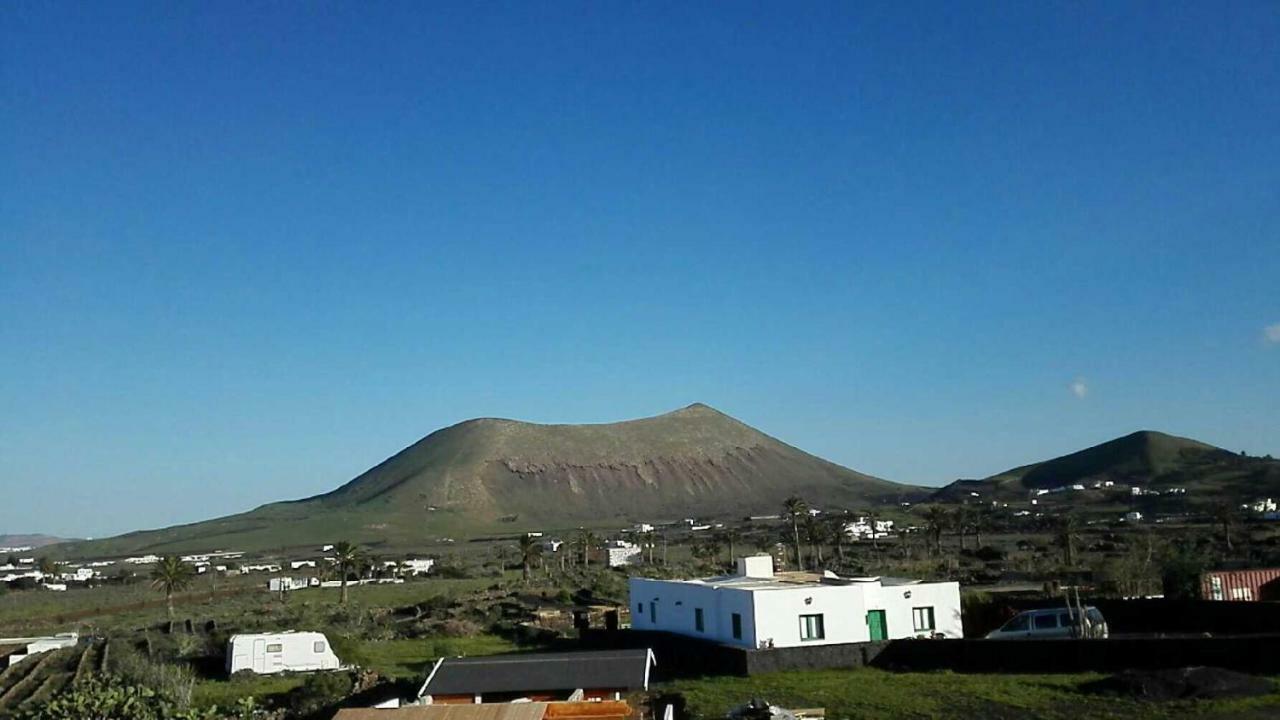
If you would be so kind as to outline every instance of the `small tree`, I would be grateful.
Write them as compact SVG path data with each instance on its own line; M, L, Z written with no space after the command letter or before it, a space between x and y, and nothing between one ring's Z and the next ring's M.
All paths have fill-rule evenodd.
M799 496L791 496L784 501L782 517L789 522L791 526L794 545L797 569L803 569L803 561L800 534L800 525L804 518L810 515L807 503Z
M531 534L527 533L520 538L519 547L519 552L521 560L523 580L527 583L529 579L532 566L541 556L543 548L539 540Z
M364 552L361 547L356 544L345 541L340 541L333 547L333 557L331 561L339 575L340 583L340 603L345 605L348 601L348 575L352 572L358 572L364 561Z
M168 618L172 623L174 615L173 595L187 588L193 582L196 572L193 566L175 555L168 555L163 557L154 564L150 575L153 589L165 593Z

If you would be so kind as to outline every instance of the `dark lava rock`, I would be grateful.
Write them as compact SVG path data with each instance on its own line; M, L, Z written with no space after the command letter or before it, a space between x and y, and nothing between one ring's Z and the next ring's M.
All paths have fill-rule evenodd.
M1130 670L1081 686L1083 691L1092 693L1154 701L1251 697L1269 694L1275 690L1271 680L1219 668L1205 667L1190 667L1177 669L1157 670Z

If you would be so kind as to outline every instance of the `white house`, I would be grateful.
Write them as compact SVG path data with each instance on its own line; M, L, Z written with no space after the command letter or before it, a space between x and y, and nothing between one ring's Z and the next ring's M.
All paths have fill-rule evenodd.
M153 564L159 562L160 558L159 556L152 554L147 555L127 558L122 562L130 564L140 565L147 564Z
M737 574L698 580L661 580L631 577L629 589L633 629L665 631L743 647L792 647L860 642L934 635L955 638L963 637L959 585L955 582L924 583L920 581L876 577L850 578L806 572L774 573L771 556L755 556L739 559Z
M894 521L890 520L871 519L864 516L860 516L845 524L844 529L846 536L853 540L880 538L887 538L893 531Z
M290 632L276 633L242 634L233 635L228 642L226 657L228 675L245 670L260 674L341 669L341 662L333 651L325 635L318 632Z
M298 577L275 577L268 580L268 591L274 593L287 592L321 586L318 578Z
M307 568L317 568L317 560L293 560L289 563L291 571L306 567Z
M415 576L422 574L428 574L432 569L436 561L431 558L418 558L416 559L406 559L401 564L401 570Z
M609 544L606 548L607 558L607 565L610 567L618 567L631 564L641 557L642 549L640 545L620 540L609 542Z

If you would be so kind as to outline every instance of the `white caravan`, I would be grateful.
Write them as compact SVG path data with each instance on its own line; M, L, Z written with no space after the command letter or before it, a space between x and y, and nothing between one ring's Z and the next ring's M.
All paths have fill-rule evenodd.
M289 632L276 633L236 634L229 639L227 650L227 671L229 675L246 670L258 674L268 674L284 672L299 672L341 669L341 663L323 632Z

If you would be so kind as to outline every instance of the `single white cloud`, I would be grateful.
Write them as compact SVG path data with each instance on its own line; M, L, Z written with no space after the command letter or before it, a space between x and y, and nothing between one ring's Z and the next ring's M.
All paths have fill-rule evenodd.
M1086 381L1082 378L1078 378L1069 385L1071 393L1076 397L1082 399L1086 397L1089 391L1089 387Z
M1264 327L1263 332L1264 341L1271 344L1280 344L1280 323L1276 323Z

